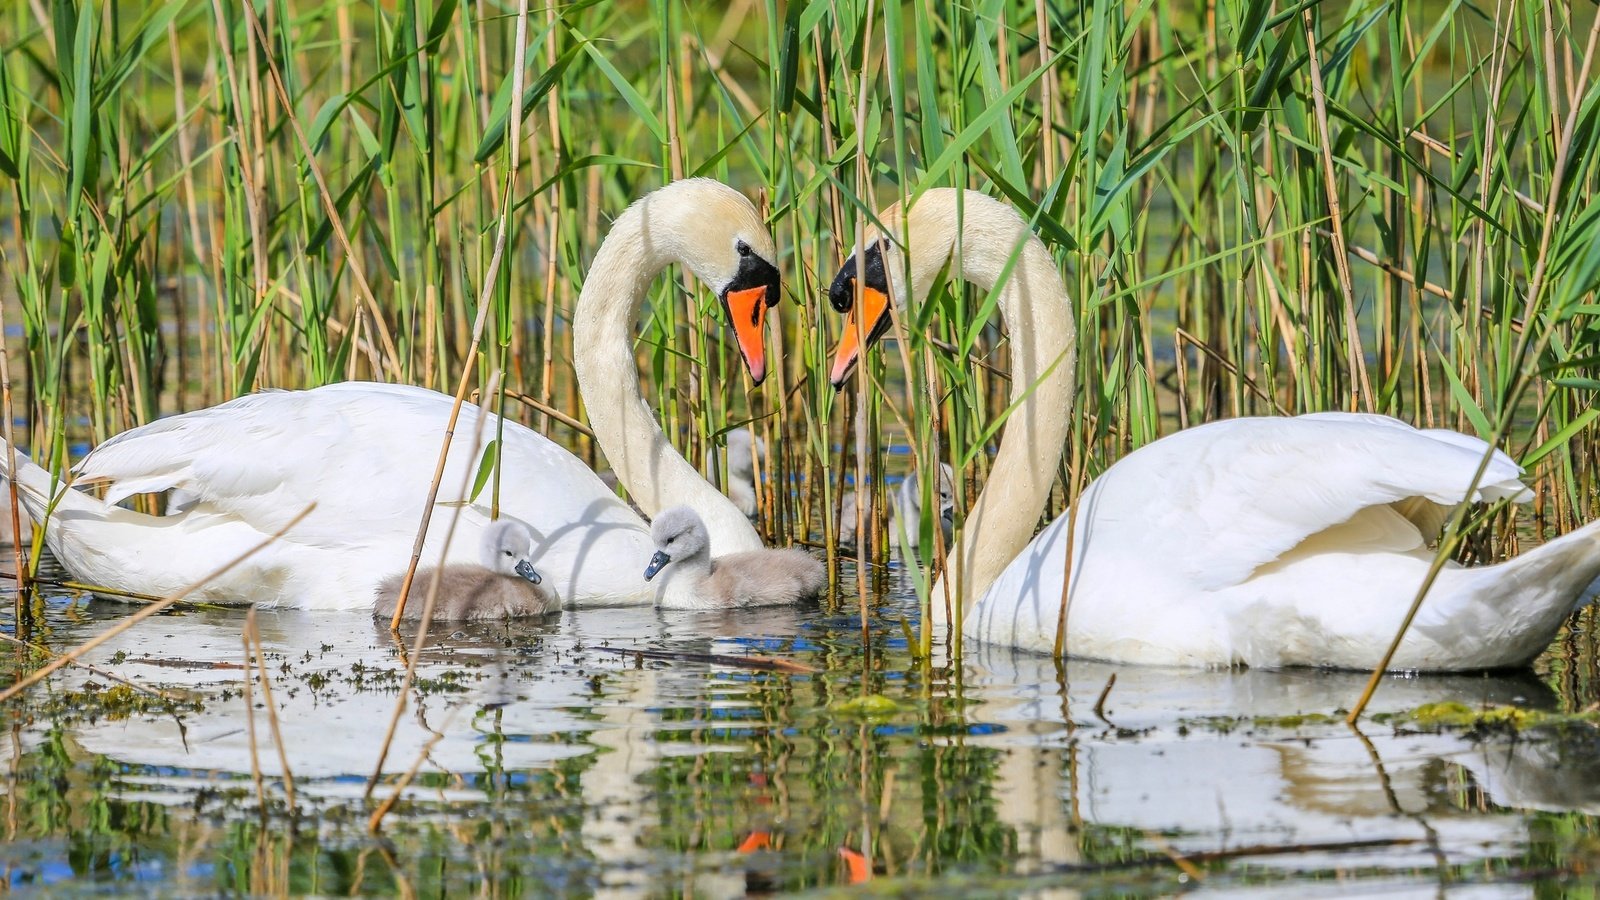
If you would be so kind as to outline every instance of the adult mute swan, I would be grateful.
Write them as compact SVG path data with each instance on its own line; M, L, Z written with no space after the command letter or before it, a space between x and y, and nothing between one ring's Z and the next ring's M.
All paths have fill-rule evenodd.
M1517 465L1498 450L1470 499L1467 488L1488 445L1458 432L1416 429L1393 418L1325 412L1291 418L1244 418L1207 424L1153 442L1112 465L1081 496L1071 541L1074 548L1065 647L1071 655L1132 663L1196 666L1309 666L1368 668L1378 663L1428 569L1433 554L1428 545L1456 502L1527 498ZM1074 331L1066 289L1044 247L1012 209L979 193L932 190L903 215L898 206L879 214L889 237L874 231L863 237L859 304L855 259L846 262L829 290L833 304L850 313L831 375L836 386L846 379L863 348L888 325L888 303L920 303L944 265L982 289L993 289L1009 260L1017 260L997 299L1013 349L1012 412L988 482L949 556L946 576L934 587L934 611L942 622L945 585L978 602L966 604L962 632L978 642L1052 653L1060 614L1068 531L1065 515L1030 541L1064 447L1071 404ZM1460 670L1523 666L1546 647L1600 571L1599 521L1498 565L1467 568L1452 563L1441 572L1390 666L1394 670ZM912 247L908 261L901 250L902 234Z
M330 609L369 609L379 580L407 564L453 398L423 388L348 382L305 391L265 392L137 427L102 444L75 467L75 485L104 484L104 500L80 490L59 490L46 470L19 459L18 487L30 513L40 519L58 495L47 529L49 546L75 578L101 586L161 595L184 588L263 539L315 501L316 509L285 536L196 593L196 600ZM574 352L579 384L598 443L632 497L650 514L682 502L700 511L719 547L738 552L763 546L748 520L671 446L643 400L633 357L633 329L646 287L667 264L681 262L722 299L752 378L765 377L764 317L779 294L775 244L752 204L733 189L705 178L673 183L638 200L617 218L593 261L574 313ZM568 605L651 604L675 590L676 579L647 584L637 565L654 551L646 525L574 455L530 429L507 421L501 449L501 509L532 528L537 546L530 560ZM455 494L479 459L471 451L479 409L466 405L457 426L438 502L465 508L447 557L440 559L445 527L431 528L423 559L427 564L474 561L489 519L486 499ZM176 513L156 518L115 506L131 495L163 491L183 496Z

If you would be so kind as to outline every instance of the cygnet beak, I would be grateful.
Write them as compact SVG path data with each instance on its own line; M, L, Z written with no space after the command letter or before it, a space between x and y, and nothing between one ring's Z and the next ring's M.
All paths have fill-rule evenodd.
M662 551L657 551L652 557L644 572L643 576L646 581L650 580L664 567L671 562L671 557L666 553Z
M517 574L535 585L542 583L542 578L528 560L522 559L517 562L514 569Z

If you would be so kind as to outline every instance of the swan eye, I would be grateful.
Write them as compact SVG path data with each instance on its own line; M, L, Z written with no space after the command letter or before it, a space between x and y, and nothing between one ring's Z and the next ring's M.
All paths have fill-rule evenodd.
M741 257L746 257L750 255L752 251L750 245L743 240L738 240L736 243L736 250Z

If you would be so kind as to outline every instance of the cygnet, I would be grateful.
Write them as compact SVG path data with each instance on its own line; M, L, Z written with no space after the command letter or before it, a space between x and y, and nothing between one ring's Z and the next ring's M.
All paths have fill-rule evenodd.
M755 436L749 428L740 428L727 433L727 495L748 518L754 520L758 513L755 464L758 455L762 471L766 472L767 462L766 444L764 440Z
M904 522L908 546L914 550L919 547L922 517L922 495L917 474L913 470L900 484L891 507L889 538L892 547L900 547L900 522ZM941 462L939 488L939 525L947 550L951 543L954 507L954 473L949 465ZM856 513L860 495L860 491L851 491L843 498L837 546L843 551L852 552L856 549Z
M648 581L668 566L672 566L673 587L663 593L659 605L670 608L720 609L792 604L817 597L827 588L827 576L823 563L797 549L765 549L711 557L707 529L699 515L691 507L681 506L663 511L652 523L651 534L656 550L643 574Z
M540 616L560 610L560 601L554 590L541 584L542 580L530 561L534 539L526 525L502 518L489 525L482 535L480 565L460 563L446 565L441 572L433 619L439 621L477 621ZM420 619L436 567L425 567L416 572L406 605L404 619ZM374 616L393 617L404 573L385 579L375 591Z

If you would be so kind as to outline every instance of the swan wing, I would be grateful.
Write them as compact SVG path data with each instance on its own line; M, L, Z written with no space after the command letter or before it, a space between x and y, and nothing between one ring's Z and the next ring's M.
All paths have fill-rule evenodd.
M1394 419L1374 415L1325 413L1289 418L1243 418L1202 425L1151 443L1110 468L1086 495L1089 540L1137 550L1140 557L1163 560L1183 582L1212 590L1241 582L1316 535L1327 532L1348 549L1406 551L1422 545L1418 524L1437 520L1437 509L1462 502L1488 444L1453 432L1419 430ZM1471 500L1526 499L1519 466L1497 450ZM1383 506L1382 513L1363 512Z
M295 530L297 540L345 545L362 537L415 529L433 473L452 398L434 391L398 385L342 383L305 391L271 391L248 395L215 407L163 419L123 433L101 445L75 468L78 480L106 483L109 503L141 492L180 490L186 505L237 518L264 530L274 530L315 500L319 511ZM623 526L639 522L579 459L543 436L509 420L505 425L502 492L508 512L544 530L569 522L607 520ZM478 409L467 404L459 420L437 502L460 505L464 471L479 464L472 451ZM491 420L484 439L494 439Z

